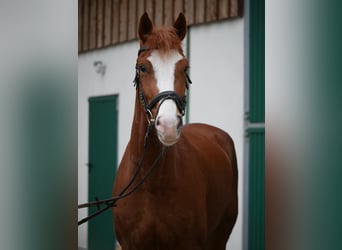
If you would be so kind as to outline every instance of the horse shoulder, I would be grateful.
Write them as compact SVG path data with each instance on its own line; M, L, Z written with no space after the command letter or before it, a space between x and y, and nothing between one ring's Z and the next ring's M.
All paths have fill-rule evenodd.
M203 150L203 148L211 148L223 150L226 153L231 157L235 156L235 150L234 143L230 135L226 132L221 129L211 125L198 123L193 123L195 124L191 124L185 125L182 129L182 134L185 140L191 145L195 147L199 148L199 150ZM209 153L213 150L209 150L209 151L204 153Z
M189 148L186 155L191 155L189 152L196 152L192 154L192 161L197 164L191 164L193 169L199 169L202 173L204 183L206 183L207 195L207 218L209 227L208 230L213 232L219 228L224 228L231 223L234 224L237 212L237 183L238 175L236 155L233 140L226 132L214 126L203 124L190 124L183 127L182 135L184 143Z

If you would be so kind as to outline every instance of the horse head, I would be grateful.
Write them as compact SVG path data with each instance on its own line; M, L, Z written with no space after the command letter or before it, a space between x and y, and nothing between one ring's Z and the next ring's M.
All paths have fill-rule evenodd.
M164 27L158 28L154 26L146 12L140 19L138 32L140 40L140 48L136 64L136 75L135 82L143 106L149 121L156 129L159 141L166 146L170 146L176 143L180 137L181 130L185 108L185 95L189 79L187 75L188 62L183 53L181 42L184 38L186 34L186 23L184 15L180 14L172 27L168 28Z

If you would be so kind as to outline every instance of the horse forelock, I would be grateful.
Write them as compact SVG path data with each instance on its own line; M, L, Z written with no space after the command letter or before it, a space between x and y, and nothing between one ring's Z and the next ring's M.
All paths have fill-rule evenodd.
M183 54L183 52L180 39L179 38L176 33L174 28L158 27L160 28L155 28L153 29L151 34L148 35L146 40L142 45L149 48L149 49L153 50L157 49L158 50L162 53L166 53L170 51L171 50L176 50Z

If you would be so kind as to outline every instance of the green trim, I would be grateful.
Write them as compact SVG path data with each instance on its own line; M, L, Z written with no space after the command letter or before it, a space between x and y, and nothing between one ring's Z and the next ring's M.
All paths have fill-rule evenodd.
M249 177L248 192L248 250L265 250L265 130L264 126L265 118L265 0L257 1L250 0L249 3L249 89L249 110L248 121L249 125L246 130L249 141L249 168L248 175Z
M252 129L255 131L250 131L249 136L249 196L249 204L248 209L249 213L248 226L248 249L253 250L265 250L265 181L265 139L264 132L260 129Z
M261 134L265 134L265 128L247 128L246 131L247 132L249 136L254 135Z
M249 25L250 29L249 36L249 58L250 62L249 73L250 84L249 89L250 94L249 99L249 116L250 122L265 122L265 4L264 0L260 1L256 1L250 0L250 21Z
M187 124L189 123L189 119L190 113L189 115L190 105L190 89L191 87L189 83L189 88L186 92L186 106L185 115L186 113L185 119L185 123ZM188 29L186 39L186 56L188 61L190 62L190 27L188 27ZM189 70L189 76L191 76L190 71L191 67Z

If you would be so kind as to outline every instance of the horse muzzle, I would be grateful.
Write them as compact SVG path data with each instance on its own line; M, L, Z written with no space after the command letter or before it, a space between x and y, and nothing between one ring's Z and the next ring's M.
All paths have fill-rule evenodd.
M157 117L155 125L157 132L158 138L161 143L166 146L171 146L173 145L179 140L180 136L181 128L183 124L182 117L181 115L161 115Z

